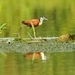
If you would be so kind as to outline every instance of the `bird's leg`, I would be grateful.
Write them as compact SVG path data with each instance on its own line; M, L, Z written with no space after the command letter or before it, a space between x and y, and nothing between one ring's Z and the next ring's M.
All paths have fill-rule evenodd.
M28 33L30 32L27 32L30 38L33 39L33 37Z
M35 39L36 37L36 35L34 26L32 22L31 22L33 33Z
M21 31L23 26L20 26L18 33L18 37L21 38Z
M32 27L30 27L27 32L29 32L31 28Z
M16 34L18 38L21 38L21 30L23 26L20 26L18 33L14 33Z
M27 33L32 40L34 38L29 34L29 30L32 28L30 27L27 32Z

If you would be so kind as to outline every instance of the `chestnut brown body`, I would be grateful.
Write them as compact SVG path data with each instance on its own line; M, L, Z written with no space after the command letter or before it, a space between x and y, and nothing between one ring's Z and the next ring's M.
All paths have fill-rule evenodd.
M32 27L31 23L35 26L33 27L37 27L38 26L40 21L37 19L31 19L33 20L22 21L23 24L26 25L30 27Z

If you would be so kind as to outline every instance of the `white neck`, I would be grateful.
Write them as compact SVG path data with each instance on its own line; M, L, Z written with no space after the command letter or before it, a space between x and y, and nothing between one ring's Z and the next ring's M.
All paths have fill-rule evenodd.
M44 19L42 18L40 18L39 26L40 25L42 25Z

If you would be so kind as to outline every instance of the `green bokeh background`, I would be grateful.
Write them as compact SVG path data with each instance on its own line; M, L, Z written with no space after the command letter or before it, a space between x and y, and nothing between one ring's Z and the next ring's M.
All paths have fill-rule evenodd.
M5 23L7 23L7 27L6 30L4 30L3 34L0 35L2 37L13 37L17 36L14 34L17 33L19 31L19 27L24 24L20 23L23 21L21 20L28 20L34 18L38 18L38 19L42 16L46 16L44 17L48 18L48 21L44 21L43 25L36 28L36 32L37 36L41 36L45 37L52 36L58 36L62 34L70 33L74 33L75 32L74 28L75 30L75 0L32 0L34 1L30 0L0 0L0 24ZM22 27L21 33L22 31L22 37L29 37L27 33L28 28L26 25L23 29ZM31 31L30 32L31 34Z

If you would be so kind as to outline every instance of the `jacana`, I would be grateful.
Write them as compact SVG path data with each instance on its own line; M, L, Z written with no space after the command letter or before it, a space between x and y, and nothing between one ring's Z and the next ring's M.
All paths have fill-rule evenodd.
M36 38L35 29L34 27L40 26L40 24L41 26L44 20L48 20L48 19L44 17L40 17L40 19L34 19L22 21L22 24L26 25L31 28L31 27L33 28L34 38ZM27 32L30 37L31 38L32 38L30 34ZM35 26L33 27L31 26Z
M42 25L42 24L44 20L48 20L48 19L44 17L40 17L40 19L34 19L23 21L21 22L25 25L26 25L31 28L32 27L31 22L35 28L36 27Z

